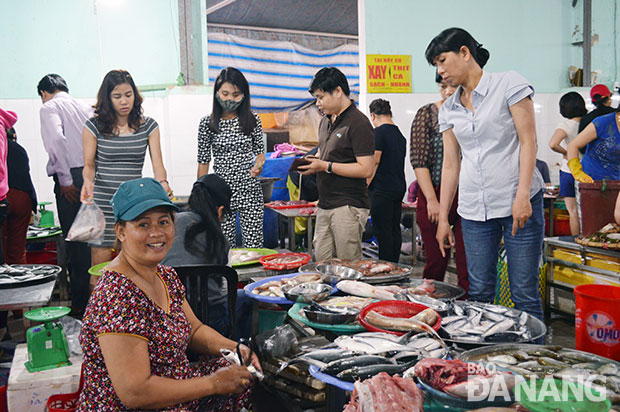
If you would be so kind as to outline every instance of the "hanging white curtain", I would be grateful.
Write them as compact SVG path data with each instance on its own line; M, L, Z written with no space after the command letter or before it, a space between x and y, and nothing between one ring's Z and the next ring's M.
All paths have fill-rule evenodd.
M221 70L227 67L235 67L242 72L250 84L252 109L261 112L288 111L301 107L313 99L308 90L314 74L323 67L337 67L347 76L351 90L351 98L358 102L359 88L359 65L357 45L345 44L334 49L318 51L309 49L293 43L284 41L262 41L243 38L224 33L208 32L208 49L209 81L213 83Z

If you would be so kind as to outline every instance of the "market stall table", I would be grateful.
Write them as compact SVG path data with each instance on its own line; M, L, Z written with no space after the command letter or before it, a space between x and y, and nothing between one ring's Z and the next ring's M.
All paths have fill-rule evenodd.
M313 236L313 219L316 219L316 213L310 215L306 214L300 214L301 208L278 209L266 206L278 215L278 219L279 223L277 227L281 227L280 223L283 219L287 219L288 231L288 237L289 241L288 245L289 249L293 251L296 249L295 234L295 218L308 218L307 232L308 252L312 257L313 242L312 244ZM309 208L313 206L309 204L304 208Z
M0 289L0 310L8 310L21 309L26 307L43 306L49 302L56 282L56 277L54 279L44 283L28 286L12 288L6 288Z
M546 283L546 289L544 306L545 320L549 322L551 312L572 316L574 315L573 291L575 286L582 284L600 283L620 285L620 251L615 251L594 247L588 247L577 244L572 236L544 238L544 255L548 263ZM564 296L554 296L554 303L551 302L551 290L560 295L564 292Z

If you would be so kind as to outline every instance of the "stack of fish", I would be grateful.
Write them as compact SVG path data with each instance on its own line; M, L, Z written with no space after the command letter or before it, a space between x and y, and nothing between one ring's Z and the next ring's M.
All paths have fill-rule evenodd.
M413 335L409 334L400 337L384 333L369 332L350 336L340 336L333 343L337 346L332 345L303 355L284 364L280 368L280 372L291 364L303 362L313 365L319 368L321 372L349 382L365 379L376 375L381 372L386 372L391 375L396 374L402 374L414 366L417 361L426 357L445 357L448 353L444 343L424 334Z
M8 284L42 280L47 278L51 278L61 270L58 266L48 265L18 265L10 266L5 264L5 265L0 266L0 284Z
M391 377L386 373L382 372L372 378L364 381L355 383L350 402L345 407L344 412L371 412L394 411L403 411L416 412L423 411L423 394L411 378L402 378L397 375Z
M557 346L543 346L539 347L525 346L521 349L515 349L495 350L484 356L477 356L469 360L485 361L510 370L526 377L543 377L548 374L560 379L577 380L581 378L585 381L589 379L594 385L605 388L607 397L613 404L620 404L620 369L617 362L605 361L598 356Z
M453 302L450 316L442 317L442 326L441 331L446 334L442 337L469 343L492 342L505 342L528 341L533 338L527 324L530 316L525 312L496 305L475 303L476 302Z

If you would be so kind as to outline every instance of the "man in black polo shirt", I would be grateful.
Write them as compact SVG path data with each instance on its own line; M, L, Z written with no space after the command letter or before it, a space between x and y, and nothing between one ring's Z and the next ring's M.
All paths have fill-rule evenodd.
M316 261L321 261L334 257L345 259L358 259L362 257L361 238L369 213L370 205L366 180L372 174L374 166L374 137L372 125L366 116L356 108L355 104L349 98L350 89L345 75L336 68L331 67L322 69L316 73L308 91L317 99L317 106L325 115L319 124L319 150L316 157L307 157L312 163L299 167L303 174L317 173L317 186L319 198L317 220L314 241Z

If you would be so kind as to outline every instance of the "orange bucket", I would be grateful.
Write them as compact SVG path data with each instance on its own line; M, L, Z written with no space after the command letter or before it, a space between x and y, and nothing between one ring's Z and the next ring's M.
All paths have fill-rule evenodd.
M620 287L611 285L589 284L575 287L574 292L576 300L575 321L576 349L597 354L620 362Z

